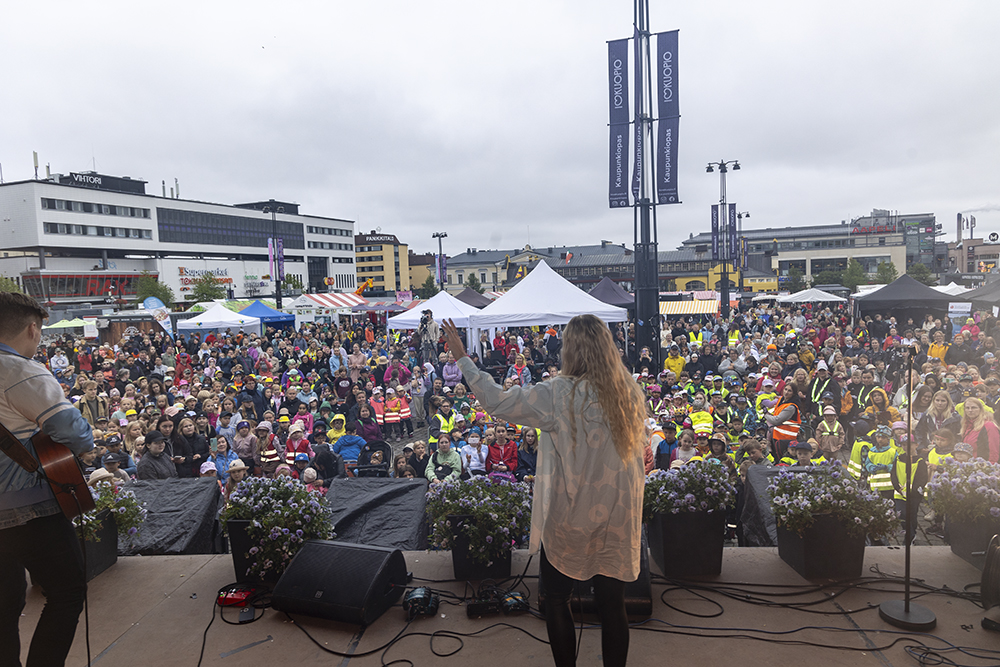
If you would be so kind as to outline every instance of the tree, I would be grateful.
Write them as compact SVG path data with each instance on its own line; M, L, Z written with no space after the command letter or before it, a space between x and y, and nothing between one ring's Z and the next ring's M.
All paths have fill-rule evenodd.
M171 288L164 284L159 282L157 277L153 275L145 269L140 275L137 287L137 301L141 302L150 297L155 297L159 299L168 307L172 305L174 301L174 294Z
M434 279L434 275L428 275L421 287L417 291L420 299L425 300L430 298L440 291Z
M785 283L788 290L794 293L802 290L806 287L803 278L803 274L796 266L789 269L787 282Z
M301 278L297 275L293 274L286 274L284 281L282 283L282 288L287 291L296 290L302 291L304 288Z
M907 271L907 275L909 275L913 278L926 285L930 286L934 285L937 281L935 277L927 266L923 263L917 262L912 265Z
M890 262L880 262L877 268L875 280L880 284L890 284L898 278L898 272L895 266Z
M828 285L841 284L844 272L832 270L825 270L813 276L813 285Z
M197 302L213 301L217 299L222 299L226 297L227 293L225 288L215 275L210 272L206 272L196 279L193 284L191 299Z
M469 273L466 283L466 286L476 291L477 293L482 294L484 293L485 289L481 284L479 280L474 273Z
M15 280L4 276L0 276L0 292L21 292L23 291Z
M857 291L858 286L869 282L867 275L860 263L855 259L851 258L848 262L846 270L843 274L841 282L843 286L848 288L852 293Z

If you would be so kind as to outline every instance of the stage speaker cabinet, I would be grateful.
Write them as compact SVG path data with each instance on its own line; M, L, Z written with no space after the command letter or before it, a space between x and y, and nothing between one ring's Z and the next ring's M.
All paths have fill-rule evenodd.
M644 525L641 540L640 572L636 581L625 583L625 596L626 612L630 622L634 622L649 619L652 614L652 594L646 531ZM597 607L592 579L576 583L570 603L574 613L593 617L597 617ZM539 611L544 614L546 598L544 582L540 576L538 585Z
M272 592L272 606L277 610L354 624L370 625L401 597L407 584L406 564L402 553L399 549L321 540L309 540L294 557Z

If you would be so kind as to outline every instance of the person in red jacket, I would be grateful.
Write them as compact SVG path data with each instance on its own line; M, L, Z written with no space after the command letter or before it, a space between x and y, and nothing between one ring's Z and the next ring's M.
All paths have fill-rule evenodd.
M498 423L494 428L496 439L489 447L489 451L486 462L486 469L488 473L504 473L513 474L517 467L517 444L508 439L508 429L506 424Z

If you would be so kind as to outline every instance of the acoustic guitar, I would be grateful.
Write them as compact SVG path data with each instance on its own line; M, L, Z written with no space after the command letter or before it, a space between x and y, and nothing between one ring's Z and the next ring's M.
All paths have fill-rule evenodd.
M7 428L0 423L0 450L28 472L34 473L39 467L39 463L45 479L49 484L63 513L68 519L72 519L95 508L95 503L83 475L78 459L66 446L56 442L41 431L30 438L37 456L37 460Z

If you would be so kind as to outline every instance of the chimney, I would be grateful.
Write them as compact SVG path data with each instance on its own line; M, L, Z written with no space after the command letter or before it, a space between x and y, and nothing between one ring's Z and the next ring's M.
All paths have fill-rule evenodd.
M957 217L957 243L961 245L962 239L962 214L958 212Z

